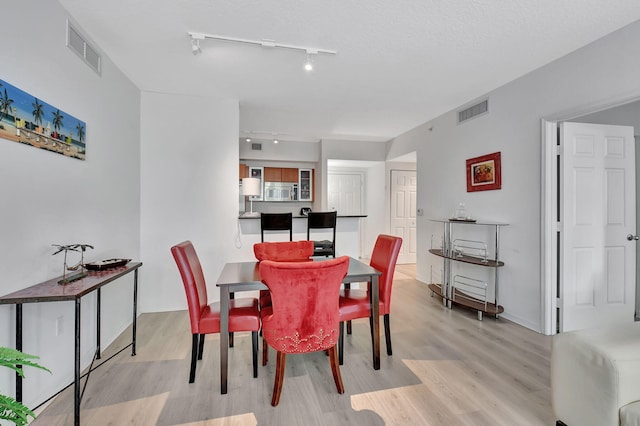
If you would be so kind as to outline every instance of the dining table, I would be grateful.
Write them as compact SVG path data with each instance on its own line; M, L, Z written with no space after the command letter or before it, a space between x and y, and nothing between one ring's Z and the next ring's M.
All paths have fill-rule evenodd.
M228 386L229 310L230 299L234 293L245 291L268 290L267 286L261 280L258 261L247 261L245 262L233 262L225 264L216 284L220 291L220 362L221 394L226 394ZM343 281L344 285L359 282L371 282L370 298L373 329L372 336L372 347L373 367L376 371L380 369L379 307L379 278L381 272L357 259L350 257L348 271ZM322 261L326 259L315 258L314 261Z

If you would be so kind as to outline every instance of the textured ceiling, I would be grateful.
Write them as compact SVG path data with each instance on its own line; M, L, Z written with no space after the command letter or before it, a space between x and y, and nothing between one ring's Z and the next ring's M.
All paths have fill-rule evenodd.
M142 90L168 93L202 95L238 99L240 103L240 132L258 138L267 138L274 135L283 140L308 141L327 139L385 141L562 56L640 18L640 3L636 0L327 0L59 0L93 42ZM270 39L279 43L337 50L337 56L317 55L312 73L302 70L304 52L211 40L201 42L203 54L197 57L191 54L189 31L255 40Z

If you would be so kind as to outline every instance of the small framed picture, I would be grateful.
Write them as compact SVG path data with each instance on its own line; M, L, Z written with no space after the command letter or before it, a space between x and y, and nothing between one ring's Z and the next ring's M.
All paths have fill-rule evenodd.
M496 152L490 154L466 160L467 188L467 192L471 192L501 189L501 152Z

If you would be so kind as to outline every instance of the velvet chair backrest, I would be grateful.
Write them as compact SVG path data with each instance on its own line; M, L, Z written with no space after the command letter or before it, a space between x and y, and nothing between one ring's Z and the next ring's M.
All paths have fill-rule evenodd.
M199 334L199 323L203 310L207 307L208 303L206 284L202 268L197 255L195 249L190 241L185 241L172 247L171 251L181 275L186 294L190 319L192 334Z
M272 297L273 315L263 317L263 336L272 347L283 353L299 353L310 352L332 348L339 340L339 294L341 284L348 271L349 257L343 256L335 259L312 262L277 262L266 260L259 264L261 279L269 288Z
M377 239L371 256L370 265L382 273L379 279L379 295L380 301L384 303L384 308L385 312L380 311L380 315L386 314L390 314L390 308L391 292L396 263L402 243L402 238L388 235L380 234Z
M255 256L258 261L268 260L277 261L309 261L311 256L314 254L314 246L313 242L304 240L305 241L283 242L270 242L256 243L253 247Z

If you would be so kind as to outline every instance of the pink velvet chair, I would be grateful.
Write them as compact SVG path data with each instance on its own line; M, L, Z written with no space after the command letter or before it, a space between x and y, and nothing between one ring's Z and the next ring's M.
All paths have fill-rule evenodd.
M220 304L217 302L209 304L207 294L205 278L195 249L190 241L185 241L172 247L171 251L181 275L187 299L192 335L191 366L189 376L189 384L195 381L196 359L202 360L205 334L220 333ZM260 328L260 316L257 298L244 298L231 300L229 312L229 332L252 331L253 369L253 378L257 377L257 366L258 332Z
M382 273L379 277L379 314L384 316L384 323L387 353L392 356L392 351L390 331L390 322L391 294L395 267L402 243L402 238L388 235L380 234L377 239L371 256L370 265ZM339 303L340 317L340 333L339 356L340 365L343 365L344 322L359 318L370 318L371 313L369 292L371 286L369 282L367 290L347 289L341 291Z
M268 260L281 262L283 261L296 262L311 261L311 257L314 253L314 245L313 241L304 241L284 242L268 242L256 243L253 247L255 256L258 261ZM271 299L270 292L266 290L261 290L259 298L260 308L263 309L271 305ZM262 366L266 365L268 360L268 348L266 342L263 342L263 351Z
M345 393L338 363L336 346L339 338L339 319L338 302L341 284L348 271L349 259L346 255L335 259L313 262L276 262L265 260L259 264L260 274L264 283L268 286L272 297L272 306L265 309L262 316L264 339L278 352L273 394L271 405L278 405L282 389L287 354L303 353L328 350L333 377L339 394Z

